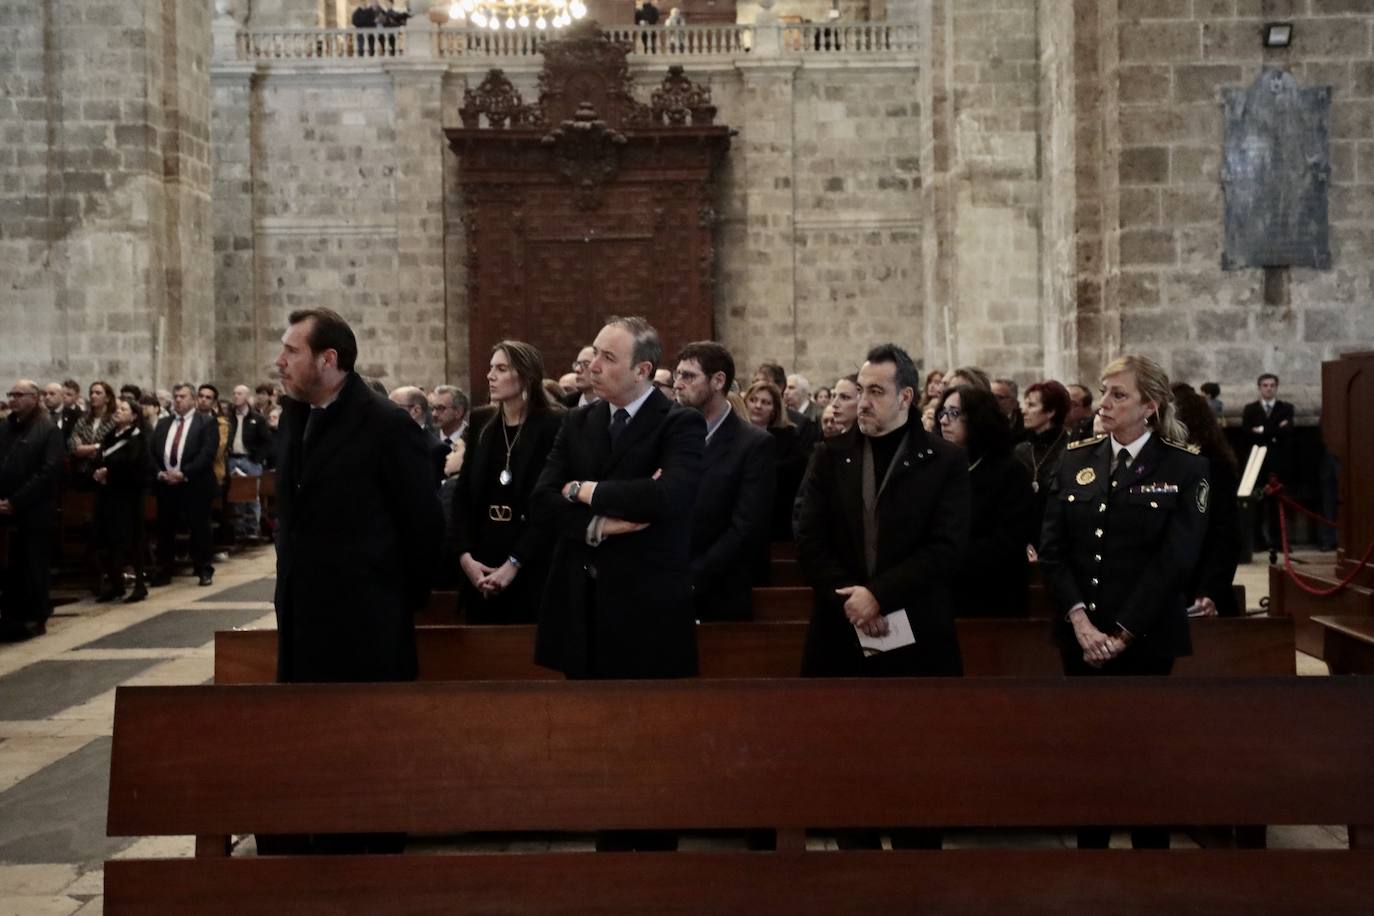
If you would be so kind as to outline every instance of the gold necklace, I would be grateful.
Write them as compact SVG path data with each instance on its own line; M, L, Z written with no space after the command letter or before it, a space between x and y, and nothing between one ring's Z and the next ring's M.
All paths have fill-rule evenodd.
M1034 493L1038 493L1040 488L1038 480L1038 475L1040 468L1047 459L1059 442L1067 434L1068 426L1061 427L1061 433L1047 449L1041 459L1036 460L1033 439L1031 445L1031 453L1033 465L1032 482L1032 489Z

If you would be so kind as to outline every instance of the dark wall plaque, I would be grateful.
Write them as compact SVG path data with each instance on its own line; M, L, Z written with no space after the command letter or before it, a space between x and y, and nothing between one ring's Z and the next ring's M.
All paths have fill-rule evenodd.
M1328 198L1330 171L1328 128L1331 97L1331 87L1299 88L1292 73L1266 67L1249 88L1224 91L1225 142L1221 175L1225 200L1225 248L1222 269L1293 266L1330 269Z

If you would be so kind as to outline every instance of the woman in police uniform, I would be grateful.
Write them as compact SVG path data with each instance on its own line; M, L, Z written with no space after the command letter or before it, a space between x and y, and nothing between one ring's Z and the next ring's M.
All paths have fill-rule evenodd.
M1169 382L1162 368L1146 357L1127 354L1104 368L1098 412L1105 435L1069 444L1048 499L1041 538L1040 565L1055 608L1054 634L1067 676L1168 675L1176 657L1191 654L1186 610L1193 597L1186 594L1204 541L1210 488L1207 462L1186 445L1187 434L1175 414ZM1138 847L1168 846L1167 830L1132 830L1133 844ZM1080 831L1079 847L1105 847L1109 832L1104 828Z
M460 601L467 623L483 624L534 623L547 576L551 532L528 523L528 501L561 425L563 408L550 402L543 387L543 359L537 347L509 339L494 346L488 376L492 405L475 411L466 432L464 464L452 499L451 526L462 572Z

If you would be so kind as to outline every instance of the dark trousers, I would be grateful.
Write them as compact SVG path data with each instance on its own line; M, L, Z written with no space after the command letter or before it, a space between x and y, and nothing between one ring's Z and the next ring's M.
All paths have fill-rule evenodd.
M1172 672L1174 658L1155 656L1134 652L1129 648L1119 656L1099 668L1094 668L1083 661L1081 650L1061 650L1064 673L1068 677L1166 676ZM1169 848L1169 827L1129 827L1133 849L1165 849ZM1077 846L1081 849L1104 849L1108 847L1113 827L1085 826L1077 829Z
M175 536L179 527L187 527L190 537L190 550L194 573L200 575L212 572L211 557L211 506L213 491L196 483L188 482L173 486L159 484L157 488L157 565L160 576L171 576L175 553Z
M401 833L370 833L366 834L288 834L278 835L256 834L257 855L353 855L400 854L404 852L408 835Z
M51 614L50 589L50 566L53 532L45 528L14 527L9 530L9 545L8 566L3 572L3 590L0 594L0 618L9 623L21 624L45 622Z

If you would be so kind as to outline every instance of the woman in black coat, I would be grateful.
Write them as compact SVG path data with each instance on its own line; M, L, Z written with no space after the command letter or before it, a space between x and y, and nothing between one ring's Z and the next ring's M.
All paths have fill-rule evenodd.
M1023 415L1026 438L1014 446L1013 454L1030 473L1034 512L1031 543L1037 550L1046 502L1046 497L1056 476L1071 434L1064 422L1072 402L1067 389L1056 380L1044 380L1028 387L1023 396Z
M971 490L971 526L969 543L959 558L954 595L956 617L1025 617L1028 612L1029 569L1026 548L1033 538L1035 506L1029 473L1011 453L1011 429L991 393L965 385L944 391L936 415L942 438L964 449L969 463Z
M132 565L135 575L134 589L124 601L129 604L147 598L143 564L145 553L145 500L149 481L148 437L143 427L139 405L133 398L119 398L114 403L113 426L102 439L92 478L96 486L95 527L99 560L104 584L97 601L108 602L117 600L125 595L123 572L126 565Z
M1237 494L1239 482L1238 463L1207 400L1187 386L1179 385L1173 389L1179 418L1188 430L1188 439L1209 462L1210 502L1206 535L1191 589L1187 596L1193 601L1189 612L1197 616L1241 616L1245 610L1237 605L1233 588L1239 558L1241 539Z
M791 421L780 391L770 382L756 381L745 392L744 399L750 423L769 432L775 439L777 463L777 482L770 526L770 539L775 542L793 542L793 514L796 497L808 463L812 443L803 430Z
M529 500L562 423L562 410L550 403L542 384L544 372L542 356L534 346L518 341L503 341L494 346L488 376L492 406L475 411L465 435L464 463L453 495L451 527L462 572L460 602L470 624L535 623L547 576L552 531L529 523Z

